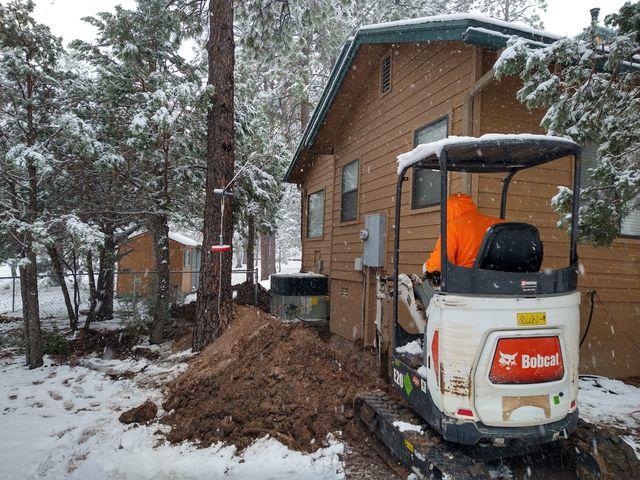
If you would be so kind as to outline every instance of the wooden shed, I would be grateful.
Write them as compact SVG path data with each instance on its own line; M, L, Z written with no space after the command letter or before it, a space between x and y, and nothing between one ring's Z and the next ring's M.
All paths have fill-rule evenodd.
M123 254L118 263L116 286L116 295L124 295L133 294L134 290L139 293L149 292L149 287L153 284L156 267L151 234L147 231L132 236L118 246L119 254ZM173 291L185 294L193 292L197 289L199 276L201 252L201 244L196 240L177 232L169 232L170 265L170 280Z
M382 274L392 273L393 211L397 169L396 157L417 145L452 135L479 136L486 133L545 133L540 126L543 111L529 111L515 97L521 83L517 77L495 80L491 68L509 36L517 35L533 42L550 43L559 38L549 33L475 15L447 15L363 27L343 47L326 87L299 144L285 179L302 187L302 270L326 274L330 280L331 331L349 339L373 343L375 307L374 288L368 288L369 298L362 302L364 283L372 284L372 275L355 270L355 259L362 256L363 245L358 236L367 214L378 213L386 215L387 235L386 259ZM581 351L581 371L621 377L640 375L640 359L636 345L640 343L640 212L635 212L622 224L620 237L608 248L580 247L583 322L590 306L585 291L596 288L601 303L597 303L590 334ZM506 219L530 222L538 227L546 247L543 268L567 263L568 235L556 226L558 218L550 203L560 185L571 186L572 177L568 158L517 175L511 185ZM420 273L422 264L433 249L439 232L439 191L433 172L426 171L404 183L402 214L404 228L401 239L401 273ZM449 192L469 193L483 213L497 216L500 202L501 175L493 174L455 174L449 176ZM585 145L583 169L594 162L594 145Z

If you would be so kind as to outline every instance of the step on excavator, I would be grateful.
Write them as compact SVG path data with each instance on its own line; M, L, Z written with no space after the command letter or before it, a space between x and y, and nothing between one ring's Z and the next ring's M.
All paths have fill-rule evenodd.
M569 139L543 135L506 135L492 134L479 137L452 137L420 146L398 157L398 176L396 192L392 288L378 285L378 299L389 293L391 325L390 381L397 396L378 391L363 393L356 398L356 420L373 438L378 449L419 478L489 479L486 461L524 454L567 438L576 427L579 413L577 404L580 319L578 283L578 225L581 147ZM566 266L542 269L543 245L537 228L527 223L507 221L506 210L510 182L518 172L569 157L573 164L573 199ZM447 257L447 205L449 172L503 174L499 217L505 221L488 228L472 268L455 265ZM399 273L402 226L402 189L408 170L428 169L440 172L440 198L441 272L430 279ZM404 303L418 333L411 333L399 322L399 302ZM383 337L380 317L376 320L378 340ZM585 478L599 478L597 472L583 467L589 474Z

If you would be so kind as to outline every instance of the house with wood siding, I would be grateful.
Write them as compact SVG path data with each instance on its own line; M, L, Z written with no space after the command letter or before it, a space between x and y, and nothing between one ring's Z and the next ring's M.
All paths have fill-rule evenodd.
M549 33L475 15L446 15L363 27L344 45L317 106L299 144L285 178L301 187L302 271L321 273L329 276L331 331L348 339L374 343L375 279L370 269L355 268L364 250L359 235L368 214L383 214L386 218L386 258L381 275L392 273L394 199L397 176L397 156L421 144L452 135L479 136L488 133L545 133L540 125L544 111L530 111L515 98L521 83L517 77L495 80L492 68L508 38L515 35L533 42L548 44L559 38ZM621 377L640 375L640 240L640 212L635 212L622 223L620 237L608 248L580 246L582 307L582 318L585 323L590 308L588 290L597 290L592 326L581 352L581 371ZM528 222L537 226L545 245L544 269L566 265L569 238L557 225L558 217L550 202L560 186L571 186L572 178L569 158L519 173L511 183L507 209L507 220ZM400 272L420 274L422 263L434 247L439 231L440 212L438 174L423 170L404 183ZM502 176L498 174L449 174L449 191L469 194L484 214L498 216ZM593 145L584 145L583 169L595 161Z

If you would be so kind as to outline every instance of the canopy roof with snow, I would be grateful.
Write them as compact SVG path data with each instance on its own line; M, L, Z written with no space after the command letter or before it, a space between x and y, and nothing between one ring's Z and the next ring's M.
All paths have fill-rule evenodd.
M446 153L447 169L451 171L474 172L499 172L514 171L535 166L567 156L574 155L580 151L580 147L572 140L548 135L522 134L487 134L480 137L453 136L434 142L419 145L411 151L398 156L398 174L410 167L433 169L440 169L440 160Z
M475 14L453 14L427 17L363 26L344 45L331 72L326 86L299 143L293 158L285 175L285 181L300 182L303 169L299 164L302 157L309 153L346 76L350 69L361 46L369 44L382 44L439 41L460 41L470 44L496 50L505 46L508 39L512 36L517 36L536 43L550 44L562 37L545 31L533 29L527 26L503 21Z

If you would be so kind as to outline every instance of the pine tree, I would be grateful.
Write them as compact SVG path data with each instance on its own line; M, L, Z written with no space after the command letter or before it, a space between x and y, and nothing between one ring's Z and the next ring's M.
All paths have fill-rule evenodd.
M578 38L564 38L542 48L532 46L522 39L512 39L496 64L497 76L519 75L524 83L516 96L530 108L546 108L542 124L549 133L567 136L582 144L599 144L597 167L586 173L591 179L590 185L582 190L582 205L580 211L580 236L595 245L609 245L619 234L622 220L633 210L640 207L640 82L640 70L637 65L640 48L638 36L638 19L640 15L640 2L626 4L619 13L606 19L607 24L618 27L618 32L611 40L603 39L594 23ZM563 187L552 201L562 216L561 224L567 222L571 201L571 191Z
M38 23L31 16L34 6L32 1L15 0L0 6L0 107L0 127L6 151L2 158L2 172L0 230L13 241L21 259L19 265L25 329L26 362L31 369L43 365L38 295L36 243L43 230L43 184L50 181L55 167L49 144L56 131L53 121L56 109L56 96L59 79L57 68L62 49L60 41L52 35L48 27Z
M232 314L231 295L231 280L232 258L230 254L215 254L209 250L210 246L219 243L218 237L221 231L223 242L232 243L233 224L222 216L220 209L220 198L214 194L214 189L226 187L231 181L234 171L235 156L234 151L234 76L235 46L233 26L234 11L232 0L209 0L208 10L209 16L209 36L207 44L208 60L208 85L211 90L211 97L207 119L207 168L205 189L206 193L204 217L203 253L197 299L196 323L193 335L193 350L201 350L218 336L221 330L228 322ZM227 212L231 212L232 203L228 197L223 199Z
M172 218L182 216L182 198L197 190L201 179L197 167L200 152L193 136L199 131L207 95L201 87L197 71L177 53L184 37L182 17L175 12L167 13L163 0L138 0L136 11L117 7L115 14L103 13L88 20L98 28L98 39L95 46L76 41L73 46L98 68L106 89L103 102L111 111L109 122L116 141L126 160L126 167L120 180L129 185L132 197L139 211L138 216L152 234L155 260L156 264L154 318L151 336L152 343L161 343L168 316L170 292L169 224Z
M547 4L546 0L478 0L476 6L482 13L508 22L518 22L527 24L535 28L543 28L543 22L539 16L547 10Z

